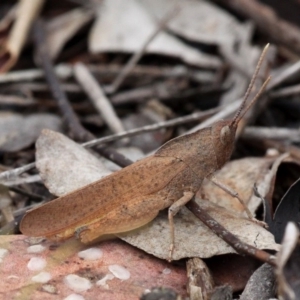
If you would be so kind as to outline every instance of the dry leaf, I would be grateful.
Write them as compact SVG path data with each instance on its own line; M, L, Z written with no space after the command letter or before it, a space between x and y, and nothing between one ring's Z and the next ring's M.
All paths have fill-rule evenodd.
M91 31L89 39L89 48L92 53L107 52L138 52L157 27L157 23L149 14L143 5L136 0L129 0L125 1L119 0L104 0L100 6L97 20ZM221 64L220 60L216 57L202 53L186 45L177 38L170 35L164 32L160 32L157 36L146 49L146 53L150 53L166 55L180 58L187 63L201 67L218 68Z
M51 129L57 131L61 131L62 125L60 118L54 115L50 114L34 114L24 117L24 115L7 112L0 112L0 151L12 152L21 150L26 147L30 146L37 138L42 130L46 128Z
M217 44L221 45L226 44L232 44L236 41L239 31L243 31L243 25L235 18L233 16L212 3L203 0L199 1L195 0L186 0L184 1L180 1L180 11L168 24L168 29L172 31L176 34L188 39L202 43ZM166 0L162 1L158 0L138 0L147 7L147 11L150 11L156 18L160 19L179 2L176 0Z
M215 176L218 181L223 183L230 187L234 190L238 192L240 197L248 204L252 197L254 183L258 186L264 184L270 167L274 163L274 158L248 158L250 157L228 162L220 171L216 172ZM222 190L210 181L205 180L198 195L204 194L205 198L229 210L239 212L243 212L243 207L238 200L234 198L226 192ZM261 200L254 196L257 199L255 204L250 206L248 205L249 209L254 213L260 203ZM270 182L267 186L268 187L262 195L266 195L267 191L270 187Z
M237 253L230 246L216 235L209 229L186 208L182 208L178 214L174 217L175 231L175 249L172 258L176 260L188 257L194 257L207 258L228 253ZM197 199L197 204L229 231L244 242L253 246L259 249L267 249L278 250L278 246L275 242L272 234L260 226L250 221L249 219L237 217L236 213L232 213L217 205L209 201ZM116 235L125 241L157 257L164 259L169 259L170 233L170 226L165 212L161 212L157 218L146 226L133 231Z
M77 8L79 9L74 9L56 17L52 19L46 24L48 53L51 58L54 59L57 57L64 46L85 24L92 20L93 16L93 12L85 9Z
M51 193L58 196L62 196L70 192L97 180L98 180L112 173L98 159L87 150L81 146L60 133L48 130L43 130L36 143L36 165L45 184Z

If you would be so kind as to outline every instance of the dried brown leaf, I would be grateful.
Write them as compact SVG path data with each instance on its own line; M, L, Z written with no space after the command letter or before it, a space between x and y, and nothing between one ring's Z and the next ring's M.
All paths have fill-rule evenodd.
M175 248L172 259L176 260L188 257L194 257L207 258L228 253L237 253L228 244L218 237L188 210L183 207L174 219L175 227ZM217 205L209 201L197 199L197 202L206 212L233 234L246 243L260 249L270 249L277 250L278 246L274 241L273 235L265 229L245 218L237 217L236 213L232 213ZM161 212L157 218L149 224L136 230L118 235L123 240L157 257L165 259L169 259L170 233L170 229L168 219L165 213Z
M263 196L265 196L270 187L270 182L266 182L267 175L269 174L269 169L275 159L273 158L248 158L250 157L228 162L222 169L215 174L216 179L230 187L239 193L239 195L247 204L252 197L254 183L258 186L265 185L266 187ZM243 207L240 202L208 180L205 180L198 195L204 194L205 198L229 210L234 211L243 212ZM254 213L261 201L261 200L254 196L257 201L248 208Z
M60 118L54 115L50 114L45 114L41 113L37 114L33 114L25 117L20 114L18 114L7 112L0 112L0 150L10 152L18 151L33 144L39 135L42 130L46 128L57 131L61 131L62 125Z
M46 24L47 38L47 43L49 56L53 59L57 57L64 46L67 42L69 40L87 23L92 20L93 16L93 12L85 9L78 8L67 12L52 19Z
M112 173L98 159L87 150L62 134L48 130L43 130L36 143L36 165L45 184L51 193L58 196L61 196L88 184Z
M136 52L142 48L143 44L147 41L149 37L156 29L157 25L144 6L135 0L121 1L123 0L103 0L99 10L98 17L91 31L89 39L89 48L92 53L107 52ZM165 32L161 32L157 36L146 49L146 53L150 53L166 55L179 58L189 64L198 66L215 68L219 67L221 63L219 59L211 55L204 54L185 44L178 39Z
M197 42L222 45L227 44L233 44L239 34L239 31L243 31L243 26L233 15L228 13L212 3L207 1L185 0L187 1L180 1L180 12L168 23L168 29L174 32L174 33L183 37ZM158 0L139 0L156 18L160 19L179 2L176 0L166 0L162 1Z

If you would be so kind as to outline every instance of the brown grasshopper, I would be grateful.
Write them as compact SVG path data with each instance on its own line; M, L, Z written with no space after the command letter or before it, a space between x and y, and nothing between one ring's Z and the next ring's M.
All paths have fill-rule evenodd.
M170 258L174 247L174 229L173 218L180 208L193 198L200 187L204 178L208 178L221 188L240 200L244 205L247 213L252 218L251 214L245 204L233 190L214 179L213 174L218 170L230 159L234 146L236 132L238 124L245 114L262 93L270 78L267 79L255 97L245 109L245 104L252 88L267 48L266 46L262 54L243 101L234 117L229 120L222 120L215 123L211 126L190 134L176 138L166 143L152 155L106 177L32 210L28 211L22 220L20 227L23 234L30 236L42 236L56 240L63 240L75 235L85 244L103 235L119 233L129 231L142 226L155 218L159 211L169 207L169 218L171 235Z

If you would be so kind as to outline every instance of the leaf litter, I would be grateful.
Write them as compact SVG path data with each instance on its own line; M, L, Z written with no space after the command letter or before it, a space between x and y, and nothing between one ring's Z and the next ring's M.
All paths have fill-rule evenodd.
M168 118L212 107L218 101L222 104L231 102L243 94L260 48L255 37L263 37L258 29L264 31L263 41L275 40L275 48L272 72L274 76L270 85L271 91L251 113L253 119L258 118L258 124L271 132L243 136L234 155L239 158L228 163L215 177L236 189L252 210L261 220L264 208L270 232L253 223L244 217L239 203L206 181L198 194L197 202L227 229L243 241L258 248L278 250L278 246L274 241L280 242L287 224L283 245L277 256L276 279L279 284L278 297L285 299L296 299L298 294L298 246L299 234L296 227L287 222L299 223L297 194L299 170L280 153L290 152L290 160L298 164L300 156L297 139L291 140L287 134L278 141L275 128L282 128L288 123L287 131L299 127L297 112L297 87L292 80L286 85L285 80L300 72L292 52L299 53L297 38L298 27L284 20L284 13L290 13L286 20L292 20L292 16L299 8L288 5L280 17L276 16L277 3L265 7L257 2L241 1L238 8L228 1L220 1L220 6L208 1L185 1L166 25L161 27L160 21L174 8L175 0L158 1L132 0L126 4L117 0L88 3L83 6L72 3L55 3L40 10L44 1L25 1L18 15L12 4L4 8L0 22L1 40L9 48L0 51L0 69L5 72L15 65L14 71L1 74L4 84L0 86L4 111L0 116L1 156L1 168L10 180L0 180L6 187L1 199L1 231L10 223L14 224L21 213L38 198L43 198L48 192L40 182L40 175L48 190L55 195L62 195L121 168L99 156L96 151L88 151L58 132L71 133L68 117L63 113L62 123L52 96L40 70L28 70L23 68L35 66L26 56L33 48L27 31L39 14L47 20L45 24L49 56L67 63L68 77L61 77L60 87L67 92L76 113L84 124L99 136L108 133L107 124L102 121L86 122L95 111L86 101L81 89L71 76L72 65L78 62L85 63L96 78L122 121L128 113L136 113L136 126L145 120L147 103L153 100L169 109ZM202 261L211 271L211 284L206 294L192 283L188 287L190 300L198 293L203 299L229 297L235 292L242 291L251 274L259 265L253 258L240 256L225 242L209 230L185 208L175 218L176 246L174 254L177 259L187 257L206 257ZM81 261L77 262L78 270L68 261L77 250L84 250L85 246L74 243L55 243L43 241L51 250L56 249L54 260L62 262L65 258L68 271L64 272L57 264L50 265L49 269L33 275L32 299L46 299L58 292L66 298L83 297L62 286L64 276L73 274L92 283L92 288L83 293L92 298L95 291L93 277L97 279L104 299L114 291L115 300L128 294L137 299L142 293L143 288L132 288L135 284L130 282L132 294L123 286L126 281L115 285L117 278L106 269L101 269L102 275L87 266ZM24 271L29 260L25 261L23 252L16 253L17 246L31 241L19 236L2 236L0 254L2 267L9 273L2 274L7 299L12 296L13 291L28 294ZM152 223L134 231L122 234L122 238L155 255L167 259L169 233L166 212L162 211ZM180 125L176 129L167 131L162 134L131 143L127 140L122 151L134 161L145 156L139 149L130 147L134 144L145 150L155 150L167 138L186 132L187 126ZM184 297L186 292L181 288L188 280L182 267L176 275L172 265L165 262L162 270L148 255L146 261L163 276L175 275L170 282L160 280L160 284L171 287ZM252 275L241 297L268 297L259 292L269 281L259 280L267 275L271 281L272 269L264 265ZM146 54L127 75L122 85L111 95L110 88L119 73L123 72L128 53ZM107 242L119 251L127 247L126 258L146 255L118 240L99 243L105 248ZM15 168L32 162L35 153L38 173L31 167L21 175L13 175ZM132 273L130 266L112 258L111 265ZM19 91L33 100L29 105L18 104ZM26 22L17 38L12 34L20 22ZM159 285L159 280L146 279L143 286ZM158 29L158 34L148 46L142 49L148 39ZM168 289L155 289L142 294L161 293L168 293ZM18 261L18 274L11 274L11 264ZM192 263L191 272L196 272L201 280L205 279ZM139 278L144 278L149 269L143 271L139 265ZM267 105L266 98L272 101L267 110L261 108ZM32 146L40 134L36 147L36 154ZM239 282L234 276L236 272L243 278ZM122 143L112 145L120 151ZM268 298L275 297L274 291L270 291ZM225 116L229 116L226 108L222 108ZM273 151L276 156L263 155ZM96 22L90 22L95 15ZM20 278L18 285L14 280Z

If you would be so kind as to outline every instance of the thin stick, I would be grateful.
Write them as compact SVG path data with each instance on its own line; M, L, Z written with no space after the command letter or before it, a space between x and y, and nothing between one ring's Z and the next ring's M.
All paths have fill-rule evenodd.
M44 3L44 0L20 0L17 10L16 17L16 21L13 26L8 39L4 45L0 54L1 63L0 68L0 73L8 71L16 62L25 43L29 31L33 22L38 15Z
M110 101L109 101L100 85L96 80L88 69L85 65L81 63L77 63L74 67L74 74L77 80L91 100L95 107L102 117L108 126L112 131L112 132L117 133L124 132L125 130L121 121L117 115Z
M212 71L204 70L194 70L182 65L171 67L162 67L154 66L136 65L129 75L133 79L146 77L150 77L154 79L161 78L189 78L196 82L207 83L213 83L215 76ZM32 81L38 79L44 78L44 72L39 69L27 69L25 70L20 70L12 71L8 73L0 74L0 83L7 83L23 81ZM96 65L88 64L87 66L90 71L100 77L101 80L111 80L111 77L115 77L120 72L121 66L119 65ZM73 76L73 65L65 63L62 63L55 66L55 72L58 78L63 79L67 79ZM104 86L104 90L106 91Z
M45 197L42 196L34 193L27 192L26 190L11 186L8 187L9 190L14 192L28 197L35 201L41 201L45 200Z
M10 170L5 171L0 173L0 181L3 180L10 180L29 170L30 170L35 167L35 162L28 164L21 167Z
M275 257L264 251L256 248L243 242L230 232L202 209L195 201L196 200L192 200L185 206L198 218L210 229L218 236L227 243L241 255L247 255L255 258L261 261L268 263L273 266L276 266Z
M39 61L44 71L45 76L54 97L56 101L63 116L63 119L71 134L75 139L82 140L90 139L91 135L87 131L81 124L77 116L74 112L68 100L66 95L60 86L60 82L55 74L53 65L48 54L48 51L45 36L44 23L39 19L34 26L34 35L37 53L39 58Z
M201 112L194 113L183 117L179 117L171 120L156 123L152 125L148 125L117 134L101 138L95 139L91 141L82 144L82 146L87 147L91 147L121 139L123 138L135 136L140 134L154 131L183 124L194 121L199 121L199 119L204 118L222 109L222 106L217 108Z
M140 50L135 53L130 59L125 66L121 71L110 87L107 91L110 93L115 93L120 87L124 80L132 70L143 55L149 45L162 30L164 30L169 21L177 14L179 10L179 6L176 6L171 12L167 13L159 23L154 31L147 39L144 43Z

